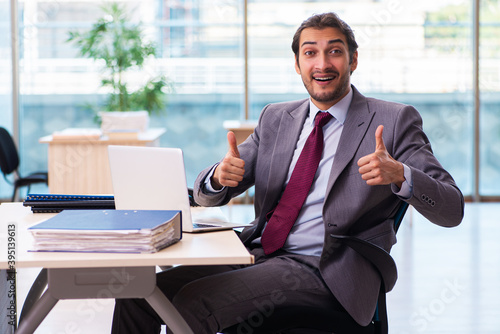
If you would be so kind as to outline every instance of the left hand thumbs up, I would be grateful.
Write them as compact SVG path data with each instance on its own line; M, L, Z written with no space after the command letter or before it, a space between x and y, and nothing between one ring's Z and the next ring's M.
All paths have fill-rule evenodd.
M382 136L384 127L383 125L379 125L376 130L375 134L376 144L376 151L383 151L387 152L384 141Z
M364 156L358 160L359 172L368 185L372 186L375 185L384 185L394 183L400 188L405 179L404 176L404 169L402 163L394 160L387 150L383 138L383 132L384 128L383 125L379 125L375 133L375 138L376 144L374 153Z

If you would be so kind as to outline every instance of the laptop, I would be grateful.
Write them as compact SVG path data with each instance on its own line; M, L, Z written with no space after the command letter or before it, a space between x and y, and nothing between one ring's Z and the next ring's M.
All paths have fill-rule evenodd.
M229 222L225 216L219 208L191 207L189 197L182 150L178 148L145 147L133 146L121 146L109 145L108 154L116 209L125 210L182 210L182 232L202 232L224 230L247 226L249 224L236 224Z

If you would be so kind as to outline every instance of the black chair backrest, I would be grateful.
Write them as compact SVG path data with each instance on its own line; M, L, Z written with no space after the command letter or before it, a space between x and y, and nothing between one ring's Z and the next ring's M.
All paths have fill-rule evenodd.
M8 175L17 169L19 165L19 158L16 146L11 136L7 130L0 126L0 167L4 175Z
M396 233L397 233L405 214L408 208L409 204L406 202L402 201L394 218L394 229Z

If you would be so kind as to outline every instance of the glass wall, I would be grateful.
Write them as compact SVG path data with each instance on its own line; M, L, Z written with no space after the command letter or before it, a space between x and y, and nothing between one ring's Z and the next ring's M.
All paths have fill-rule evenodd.
M479 191L482 196L498 196L500 192L500 76L500 1L496 0L483 0L481 4L481 9L480 13L481 19L480 42L480 82L481 98L480 121L480 176Z
M187 171L188 185L192 184L200 171L224 156L227 149L226 136L223 121L229 119L239 119L243 108L244 78L244 62L243 3L239 0L190 0L184 1L162 0L157 23L159 28L162 52L162 66L160 71L166 73L172 82L174 93L170 95L165 117L158 124L167 128L167 132L163 137L162 145L182 148Z
M10 133L12 130L12 78L11 37L10 2L9 0L0 0L0 81L0 104L3 108L0 108L0 126L6 128ZM11 186L1 176L0 181L0 198L11 196L12 192Z
M0 125L10 131L11 131L12 117L12 75L11 42L10 1L6 0L0 0L0 79L0 104L3 106L0 109Z
M183 149L187 172L188 184L192 184L200 169L224 155L226 150L224 119L239 119L243 101L243 17L241 1L233 0L212 1L208 0L147 0L143 1L120 1L129 11L131 25L142 22L144 35L156 45L158 53L156 60L147 64L145 71L150 74L164 74L173 88L168 95L166 109L159 115L153 115L150 126L167 128L166 134L161 137L160 146L179 147ZM95 112L104 101L106 93L100 86L102 64L80 56L75 45L67 41L70 31L87 31L103 14L101 7L105 1L42 1L30 0L20 2L22 51L21 58L21 94L23 99L21 129L24 143L23 158L46 168L47 160L47 147L38 143L39 138L55 131L70 127L97 127Z
M299 77L295 72L293 54L290 47L294 31L304 19L315 13L335 11L353 28L359 45L359 65L352 78L352 83L365 95L414 105L423 116L425 130L429 136L435 153L443 164L453 175L464 193L471 194L473 189L472 158L472 131L473 127L472 82L471 15L472 1L430 1L394 0L380 1L366 0L329 2L325 1L266 1L250 0L249 5L249 18L251 115L256 118L265 104L282 100L299 99L307 96Z
M411 104L417 107L424 119L424 127L439 159L455 178L465 195L474 193L473 142L474 111L473 98L472 20L473 0L381 0L319 1L248 0L248 42L249 118L255 120L266 103L305 98L307 94L294 68L294 59L290 46L293 34L300 23L313 13L335 11L353 27L359 44L359 65L352 78L352 83L365 95ZM190 186L200 170L225 154L227 145L223 121L231 119L242 120L245 116L244 0L129 0L119 2L127 6L133 23L143 22L146 38L158 46L158 58L146 66L146 74L165 74L172 86L164 113L152 117L151 126L167 128L159 143L163 146L181 147L185 153L188 182ZM108 92L100 87L101 64L80 56L76 47L67 41L69 31L86 31L102 14L100 7L105 1L93 0L25 0L19 2L20 34L20 80L21 86L20 135L23 170L47 169L47 146L38 142L40 137L68 127L96 127L94 111L86 106L101 106ZM500 196L500 152L496 144L500 136L499 51L499 0L482 0L481 66L481 157L480 190L482 195ZM1 45L2 61L10 61L5 41ZM9 75L10 62L1 68ZM10 91L0 96L10 101ZM4 30L6 20L2 20L0 28Z

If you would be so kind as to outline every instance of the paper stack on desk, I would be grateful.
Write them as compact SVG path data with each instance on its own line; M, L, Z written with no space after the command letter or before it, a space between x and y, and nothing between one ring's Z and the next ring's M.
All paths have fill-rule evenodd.
M182 236L181 219L181 212L174 210L65 210L53 217L29 228L34 238L33 251L89 252L151 253L156 252L180 240Z

